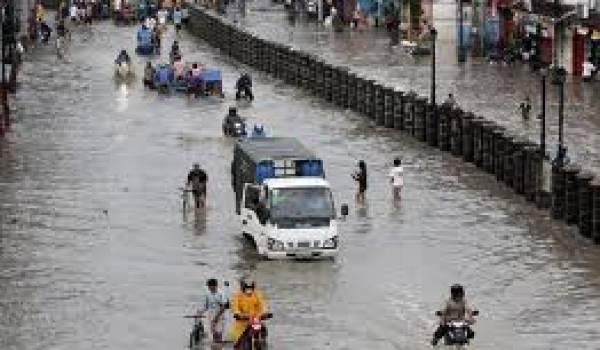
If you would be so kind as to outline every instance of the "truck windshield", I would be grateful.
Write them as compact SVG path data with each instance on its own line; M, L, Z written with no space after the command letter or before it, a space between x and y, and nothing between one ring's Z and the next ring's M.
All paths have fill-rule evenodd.
M322 226L329 225L329 221L334 215L334 211L331 191L327 188L285 188L283 189L272 189L270 193L270 217L272 222L279 225L292 224L295 226L301 224L313 226Z

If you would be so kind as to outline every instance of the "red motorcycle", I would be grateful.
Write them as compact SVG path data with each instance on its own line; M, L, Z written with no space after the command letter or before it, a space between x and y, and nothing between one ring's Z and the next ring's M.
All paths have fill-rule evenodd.
M267 346L267 329L263 321L270 319L273 317L272 313L266 313L259 317L251 317L236 315L233 317L238 320L248 320L248 327L235 345L235 349L240 350L264 350Z

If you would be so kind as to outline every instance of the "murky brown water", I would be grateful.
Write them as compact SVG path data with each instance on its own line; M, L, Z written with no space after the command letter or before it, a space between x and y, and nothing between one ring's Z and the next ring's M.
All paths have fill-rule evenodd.
M204 292L204 280L210 277L233 279L250 271L266 293L275 316L270 324L272 349L425 349L436 322L433 314L453 281L465 283L469 298L482 310L474 348L483 349L595 349L600 341L600 257L600 251L529 206L486 174L390 130L375 129L359 116L332 108L292 88L255 73L257 99L252 106L240 106L241 112L251 120L263 122L272 134L298 137L324 158L337 203L351 203L351 215L342 225L342 250L337 262L300 263L259 261L241 237L235 219L229 172L233 141L221 137L221 120L230 104L237 68L203 44L185 34L181 44L186 59L194 58L223 69L228 97L224 103L213 100L189 101L182 96L160 97L137 84L117 86L112 77L112 59L121 47L133 48L134 29L102 23L90 34L76 33L70 63L59 63L49 48L38 50L25 65L12 131L0 146L0 349L183 349L191 324L180 316L190 312ZM205 215L183 219L178 189L190 165L197 159L209 172L209 209ZM400 155L406 164L406 190L402 206L393 207L386 177L392 157ZM367 209L353 209L354 184L349 175L358 159L366 159L370 171Z

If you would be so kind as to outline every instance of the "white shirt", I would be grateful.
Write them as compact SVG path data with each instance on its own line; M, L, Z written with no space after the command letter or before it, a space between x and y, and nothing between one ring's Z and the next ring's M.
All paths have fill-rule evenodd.
M165 10L162 9L158 11L157 15L159 24L165 24L166 22L166 14Z
M592 73L595 69L595 67L591 62L587 61L583 63L583 71L582 76L585 77L591 77Z
M78 13L78 9L76 5L72 5L70 8L70 13L71 17L77 17Z
M404 182L403 179L403 169L402 165L397 167L393 167L390 171L388 176L393 179L392 180L393 186L398 187L403 186Z

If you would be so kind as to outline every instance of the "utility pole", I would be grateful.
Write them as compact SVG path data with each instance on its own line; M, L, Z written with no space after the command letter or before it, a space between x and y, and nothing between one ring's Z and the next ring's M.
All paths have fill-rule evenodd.
M458 62L465 62L464 41L463 43L464 32L463 34L464 21L463 0L456 0L458 1L459 23L458 54Z

